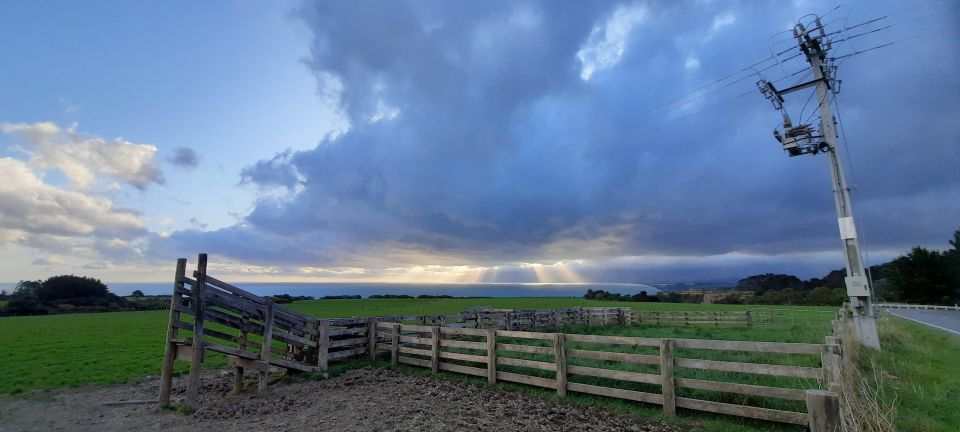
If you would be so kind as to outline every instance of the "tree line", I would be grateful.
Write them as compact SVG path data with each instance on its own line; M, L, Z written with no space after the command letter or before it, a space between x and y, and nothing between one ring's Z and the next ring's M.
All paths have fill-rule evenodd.
M951 248L943 251L933 250L918 246L889 262L869 267L875 298L880 301L926 304L954 304L960 301L960 229L956 230L949 242ZM795 276L783 274L771 274L753 275L738 281L736 289L755 292L755 296L750 302L765 304L818 304L831 305L840 304L847 297L844 279L846 275L846 269L836 269L821 278L802 280Z

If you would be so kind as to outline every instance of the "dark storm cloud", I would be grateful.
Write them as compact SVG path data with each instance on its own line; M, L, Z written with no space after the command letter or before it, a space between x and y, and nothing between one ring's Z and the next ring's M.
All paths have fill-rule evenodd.
M749 76L702 99L663 110L661 104L770 54L770 43L790 37L784 33L770 37L802 14L828 11L833 5L809 4L801 10L774 4L530 2L322 2L305 4L298 13L314 34L307 65L317 76L320 94L333 99L350 121L350 130L336 138L324 138L314 150L284 153L245 168L241 182L288 191L263 197L247 218L248 227L205 234L222 253L257 262L275 259L279 249L233 251L237 235L289 239L283 250L287 263L333 264L401 251L398 258L444 256L478 264L638 255L720 255L734 252L763 255L834 250L839 244L825 157L787 158L769 133L782 120L753 87L759 76ZM841 116L854 158L857 208L875 249L904 249L913 244L941 245L959 222L960 197L958 99L956 29L951 27L923 34L921 42L904 43L842 62ZM833 15L848 14L850 25L899 8L897 2L855 3ZM901 27L837 47L839 53L910 35L914 27ZM805 64L797 60L763 72L772 80L805 68ZM582 58L592 59L596 68L586 81ZM797 119L804 95L789 106ZM957 6L945 5L946 17L957 18ZM815 109L816 101L806 107L803 118Z
M189 169L196 168L199 162L199 156L193 149L185 147L179 147L174 150L174 154L168 159L170 163L176 166Z

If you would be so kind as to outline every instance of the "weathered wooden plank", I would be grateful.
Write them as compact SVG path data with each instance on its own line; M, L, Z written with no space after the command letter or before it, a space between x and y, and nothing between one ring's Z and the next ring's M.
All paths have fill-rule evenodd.
M229 334L208 328L204 329L204 336L208 336L219 339L234 343L239 343L239 336Z
M487 363L487 357L485 356L474 355L451 352L441 351L437 354L439 354L439 358L474 362L481 363Z
M275 339L281 340L285 342L290 343L297 345L301 347L317 347L317 342L315 341L300 337L293 334L282 331L278 331L275 328L273 335Z
M330 326L341 326L343 327L359 325L363 325L365 326L367 322L367 318L361 317L355 317L351 318L337 318L329 319Z
M842 421L840 411L840 398L838 394L833 392L818 390L807 390L805 400L808 413L808 418L809 430L812 432L832 432L842 430Z
M557 369L556 364L547 362L513 358L498 356L497 359L497 364L503 365L523 367L533 368L550 371L556 371Z
M240 297L217 291L211 289L209 290L204 290L204 299L208 308L213 307L217 307L229 310L229 311L250 316L263 317L263 306L257 304L244 299Z
M677 407L715 413L724 414L787 423L802 425L806 426L808 419L808 414L802 413L730 404L686 398L676 398L676 403Z
M399 352L403 354L412 354L417 355L428 356L428 357L432 355L432 351L429 349L421 349L413 348L401 345L399 348Z
M358 345L364 345L368 343L368 338L353 338L349 339L336 340L330 341L329 346L330 348L334 348L347 346Z
M178 338L179 330L174 323L179 321L180 315L183 311L179 309L180 305L180 297L176 290L182 287L182 279L184 276L186 264L186 259L181 258L177 260L175 271L174 292L171 296L164 356L162 364L158 402L160 409L170 406L170 396L172 385L173 370L179 348L173 341Z
M623 399L658 404L662 404L662 395L658 394L611 388L572 382L567 382L567 390L578 392Z
M331 352L328 353L328 360L336 360L344 358L351 357L367 353L368 348L365 346L363 347L346 350Z
M770 397L791 400L805 400L805 390L743 384L684 378L675 378L676 386L680 387L731 393Z
M485 336L486 334L485 330L481 329L472 328L450 327L441 327L440 329L441 333L446 334L468 335L471 336ZM474 323L468 323L472 325Z
M228 361L231 366L240 367L257 371L266 371L269 366L267 363L260 361L247 358L234 356L228 356Z
M674 348L674 341L668 338L661 340L660 346L660 368L662 403L664 414L671 417L676 415L675 379L674 374L675 359L673 354Z
M806 354L820 354L822 346L822 344L793 343L767 342L739 341L712 340L696 339L674 339L676 348L688 348L735 351L775 353Z
M314 324L317 322L317 318L311 316L288 307L281 306L277 306L275 312L294 318L298 319L302 321L310 324Z
M176 347L175 358L176 360L188 362L192 360L191 359L193 354L192 345L177 345Z
M193 332L194 336L193 350L190 362L191 364L188 377L188 385L185 394L185 406L189 412L195 410L199 404L198 400L201 368L205 351L203 338L205 314L204 301L205 278L207 262L207 255L202 253L198 255L197 269L198 273L197 282L191 293L191 300L195 315Z
M356 327L352 328L331 328L329 331L329 336L332 337L350 335L362 334L366 333L368 329L365 327Z
M790 377L796 377L818 379L822 372L821 368L747 363L720 361L693 359L679 358L674 361L677 367L723 371Z
M499 337L523 338L526 339L551 340L553 339L552 333L546 333L532 332L520 331L498 330L496 334Z
M554 335L554 355L556 370L556 386L559 397L565 397L567 392L567 367L565 341L564 335L562 333Z
M621 336L605 336L595 335L573 334L566 334L566 342L573 342L595 343L640 346L660 346L660 339L656 338L625 337Z
M567 373L570 374L622 380L636 382L654 384L661 384L661 379L660 375L649 374L634 372L614 370L572 365L567 365Z
M274 318L274 304L272 300L266 302L263 327L263 338L261 346L260 360L269 363L271 360L271 354ZM268 372L260 372L258 379L258 390L262 391L267 390L269 374Z
M539 354L543 354L550 355L555 353L552 347L534 346L527 345L509 344L503 344L499 343L495 346L497 350L518 352Z
M418 332L429 333L434 326L421 325L409 324L401 324L401 331Z
M456 364L440 362L439 365L440 370L455 372L465 374L477 376L487 376L487 369L467 366Z
M595 360L616 361L643 364L659 364L660 360L659 356L655 355L648 355L614 352L587 350L567 349L567 356L570 357L582 358Z
M282 367L289 369L307 372L325 372L318 367L304 363L283 359L277 358L273 357L275 358L271 358L270 364Z
M492 329L486 329L487 359L487 368L488 384L496 384L496 348L496 330Z
M496 376L497 380L508 381L537 386L555 390L556 381L552 379L531 376L501 371L497 371Z
M425 345L431 345L431 338L425 338L413 336L400 335L399 340L402 343L414 344Z
M398 356L398 363L408 364L416 366L427 367L427 368L431 367L431 361L428 359L422 359L404 356Z
M193 324L191 323L186 322L178 320L175 320L170 323L172 327L179 329L189 330L192 331L193 329Z
M211 285L247 299L263 305L267 304L267 299L256 295L247 291L208 275L204 274L205 279L204 280L205 283ZM198 277L198 272L194 271L194 277Z
M205 342L204 347L209 350L244 358L251 359L257 359L258 354L247 352L236 348L218 344L207 342Z
M434 373L438 372L439 368L440 350L440 333L438 327L432 327L431 330L431 368Z
M209 309L205 310L205 318L210 321L239 330L260 335L263 333L263 326L260 324L252 322L236 316L230 315L220 311Z
M486 350L486 342L463 341L457 340L450 340L440 339L440 347L447 347L469 349L482 350Z
M317 340L319 344L318 348L317 363L318 370L325 372L328 370L329 362L329 358L328 358L330 338L329 333L329 320L325 319L320 319L317 324Z

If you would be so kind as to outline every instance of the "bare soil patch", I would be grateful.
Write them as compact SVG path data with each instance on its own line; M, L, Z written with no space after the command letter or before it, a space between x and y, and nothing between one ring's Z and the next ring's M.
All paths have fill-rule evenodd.
M192 416L156 408L152 405L105 406L104 402L156 398L158 381L155 377L139 384L83 388L64 391L45 399L39 394L27 399L0 400L0 431L115 431L138 430L190 431L195 430L251 430L421 431L479 430L490 431L677 431L681 429L654 421L601 409L553 401L491 387L426 376L413 375L376 367L363 367L327 380L275 385L262 394L252 391L237 395L229 395L233 372L226 371L208 374L203 379L201 406ZM186 380L180 378L174 381L174 397L182 396Z

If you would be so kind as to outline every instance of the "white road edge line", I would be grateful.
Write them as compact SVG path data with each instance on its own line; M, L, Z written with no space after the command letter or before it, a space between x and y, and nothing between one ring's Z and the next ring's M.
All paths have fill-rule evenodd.
M899 315L889 310L886 310L890 313L895 316L922 324L955 334L960 335L960 332L932 324L915 319Z

